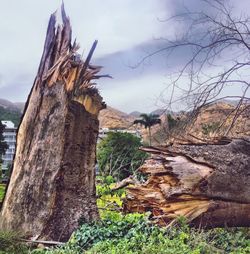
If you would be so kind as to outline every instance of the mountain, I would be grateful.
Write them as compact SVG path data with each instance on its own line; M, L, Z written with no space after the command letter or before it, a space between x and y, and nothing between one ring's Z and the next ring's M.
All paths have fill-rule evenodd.
M103 128L123 128L121 129L130 128L133 124L134 119L135 121L135 117L108 106L106 109L102 110L101 111L99 115L100 127Z
M235 101L222 101L217 103L210 105L204 108L199 115L192 128L192 133L196 135L200 136L204 130L204 126L210 128L217 125L219 121L226 121L227 117L227 114L231 112L235 107ZM136 128L140 129L144 139L148 138L147 137L147 131L142 127L133 125L133 121L138 118L141 113L137 111L127 114L116 109L108 106L107 108L101 111L99 115L100 127L103 128L116 128L125 129L127 128L132 129ZM9 101L4 99L0 99L0 120L10 120L14 122L16 126L17 126L21 118L24 103L13 103ZM250 113L250 108L237 120L234 128L232 134L234 136L240 136L244 133L249 133L250 127L250 121L249 117ZM167 126L167 112L160 114L165 110L159 109L150 113L159 114L163 124L159 125L153 126L152 130L152 134L158 136L158 140L164 139L164 133ZM173 117L177 117L176 115ZM184 115L185 118L185 112Z
M23 112L25 104L26 103L20 102L15 102L14 105L22 112Z
M128 114L131 116L137 118L139 118L142 113L138 111L134 111Z
M166 113L168 113L170 112L165 109L157 109L153 111L152 110L151 114L159 115L160 116Z
M203 128L213 129L213 127L219 126L223 124L221 128L221 133L225 133L233 119L234 115L232 113L235 109L235 104L231 102L232 103L224 102L226 101L221 101L208 106L201 110L200 114L199 114L195 123L191 131L196 135L200 136L203 131L204 134L205 129ZM237 119L234 124L233 128L229 134L229 136L236 137L243 137L250 134L250 109L248 106Z
M23 107L24 103L13 103L9 101L4 99L0 99L0 107L1 107L5 109L11 110L12 111L16 111L20 112Z
M164 109L156 109L149 113L150 114L155 114L160 116L166 114L175 114L174 112ZM144 112L134 111L128 114L131 116L137 118L139 118L141 114L146 113Z
M223 101L221 101L202 108L199 114L196 119L188 129L188 133L193 135L199 138L207 138L212 137L218 135L224 135L229 127L233 120L234 115L231 113L235 111L235 107L234 103L230 103ZM227 136L235 138L241 138L246 136L250 136L250 109L248 106L237 119L234 123L233 127ZM162 121L161 125L157 125L152 127L153 144L166 144L169 138L168 129L168 119L166 114L160 117ZM188 118L188 114L184 112L181 114L172 114L173 118L182 121ZM185 131L178 134L179 138L186 135ZM243 107L240 108L243 110Z

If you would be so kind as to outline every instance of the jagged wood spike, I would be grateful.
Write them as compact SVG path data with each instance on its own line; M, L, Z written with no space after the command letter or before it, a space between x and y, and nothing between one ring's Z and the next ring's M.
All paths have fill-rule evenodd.
M80 86L83 81L84 77L84 75L89 65L90 61L92 57L98 42L96 39L93 44L85 61L83 66L79 72L79 75L78 80L75 84L75 90L76 92L79 86Z

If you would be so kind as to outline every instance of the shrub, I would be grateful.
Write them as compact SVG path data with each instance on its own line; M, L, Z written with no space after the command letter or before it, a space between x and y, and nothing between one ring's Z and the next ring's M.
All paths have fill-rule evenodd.
M141 230L145 231L150 230L142 216L144 215L136 214L128 215L124 216L118 213L113 212L106 215L106 217L101 221L90 224L84 224L76 231L72 237L71 242L73 242L82 248L86 249L99 242L104 241L108 239L118 240L122 238L130 238L130 236L135 234Z
M28 247L20 241L21 237L20 238L20 234L13 232L6 232L0 231L0 254L5 254L9 253L14 254L21 254L28 253Z
M112 188L115 184L112 177L110 176L104 177L100 177L99 175L97 182L98 182L96 186L96 191L98 199L97 200L97 204L99 211L100 216L103 220L105 218L116 211L119 213L119 212L122 208L122 198L125 197L125 191L124 189L120 189L115 191L112 190Z
M65 246L51 248L49 249L36 249L31 252L31 254L79 254L83 254L83 250L82 250L78 247L68 243L64 245Z

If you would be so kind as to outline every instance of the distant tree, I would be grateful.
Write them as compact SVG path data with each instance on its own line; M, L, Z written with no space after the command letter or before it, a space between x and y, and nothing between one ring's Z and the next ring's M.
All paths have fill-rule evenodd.
M155 114L142 114L140 115L141 119L138 119L134 121L134 124L139 124L143 126L147 129L148 129L149 139L149 143L151 146L151 127L157 124L161 124L161 118L160 120L159 115Z
M5 128L5 127L1 122L0 120L0 163L2 163L2 154L3 156L8 148L8 146L6 142L4 141L3 132Z
M99 170L100 174L104 176L112 175L116 180L121 180L131 175L136 173L139 166L143 163L147 156L145 152L140 151L139 148L142 144L140 139L132 134L128 133L110 132L99 144L97 148L97 158Z

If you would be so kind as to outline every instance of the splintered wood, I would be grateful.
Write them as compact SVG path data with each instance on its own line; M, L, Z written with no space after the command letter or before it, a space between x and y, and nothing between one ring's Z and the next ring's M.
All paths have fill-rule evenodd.
M148 179L145 183L130 185L127 188L127 194L124 204L124 212L145 212L150 211L152 214L152 219L161 225L170 225L176 221L180 216L185 216L191 225L209 227L229 225L230 226L250 226L250 201L249 199L250 189L249 185L242 185L243 182L249 182L250 150L250 142L242 139L230 142L220 142L215 145L193 145L189 145L165 148L161 147L157 148L151 147L141 149L151 154L151 158L146 161L142 167L141 165L140 171L148 175ZM235 173L235 169L230 167L237 166L238 174ZM226 152L228 156L227 160L223 157ZM245 161L236 163L236 159ZM241 201L237 198L241 194ZM233 190L240 192L237 195ZM217 158L213 159L213 156L217 156ZM236 184L237 186L231 187Z

